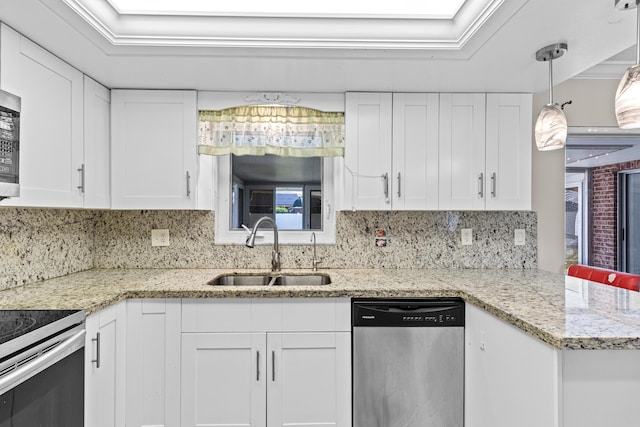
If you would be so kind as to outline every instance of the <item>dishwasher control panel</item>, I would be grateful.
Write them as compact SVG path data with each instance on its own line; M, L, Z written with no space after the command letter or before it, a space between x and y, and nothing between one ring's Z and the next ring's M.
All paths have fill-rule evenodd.
M464 303L461 299L453 298L431 298L427 299L354 299L352 303L352 322L354 327L378 326L389 327L395 326L408 327L435 327L464 326Z

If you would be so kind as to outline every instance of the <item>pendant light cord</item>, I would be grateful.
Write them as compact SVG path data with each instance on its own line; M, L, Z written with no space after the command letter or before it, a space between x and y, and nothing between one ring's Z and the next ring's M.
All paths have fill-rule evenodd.
M636 0L637 17L636 22L637 27L636 48L636 65L640 64L640 0Z
M552 64L553 60L550 56L549 63L549 105L553 105L553 68Z

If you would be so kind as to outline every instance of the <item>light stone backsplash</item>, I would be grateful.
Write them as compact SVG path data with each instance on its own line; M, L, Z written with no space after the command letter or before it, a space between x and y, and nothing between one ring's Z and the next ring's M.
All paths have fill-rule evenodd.
M448 212L428 211L412 212L346 211L337 213L336 245L318 245L317 252L323 259L322 268L537 268L536 215L532 212ZM169 267L192 268L270 268L272 245L261 245L251 249L241 245L214 245L214 212L197 211L101 211L96 214L95 268L148 268ZM311 268L312 245L280 245L282 268ZM150 247L150 232L151 228L169 228L171 243L170 247ZM461 246L461 228L473 228L473 246ZM527 238L524 246L514 246L514 231L517 227L525 229ZM388 241L387 247L376 247L375 241L377 229L385 230Z
M0 209L0 289L8 289L24 284L60 276L92 268L94 264L94 211L83 210L15 208L4 207Z
M0 290L92 268L270 268L271 245L260 245L253 249L238 245L214 245L214 213L210 211L130 211L9 208L0 208ZM336 245L317 245L318 256L323 257L322 268L537 268L537 221L535 212L470 212L410 211L397 212L361 211L356 212L344 211L337 214ZM311 268L312 245L280 245L283 268ZM150 233L153 228L166 228L170 230L170 247L151 247ZM473 228L473 246L461 246L461 228ZM514 231L517 227L526 230L526 245L514 246ZM386 231L387 247L375 246L376 233L378 229Z

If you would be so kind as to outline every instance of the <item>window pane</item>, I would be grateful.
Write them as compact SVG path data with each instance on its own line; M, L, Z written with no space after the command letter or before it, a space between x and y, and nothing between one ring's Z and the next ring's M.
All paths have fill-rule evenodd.
M251 228L261 216L269 216L275 219L280 230L302 230L307 229L322 230L322 158L302 158L271 156L240 156L232 155L232 199L230 229L240 229L243 223Z
M310 201L309 205L310 215L310 229L322 229L322 190L310 190Z
M580 209L580 187L565 187L565 194L565 268L572 264L580 264L580 237L581 231L580 226L581 222Z
M274 209L274 191L270 189L249 189L249 219L248 217L249 227L253 227L260 217L268 216L273 219Z
M303 203L302 199L303 189L302 187L276 187L276 223L279 229L288 230L299 230L303 229Z

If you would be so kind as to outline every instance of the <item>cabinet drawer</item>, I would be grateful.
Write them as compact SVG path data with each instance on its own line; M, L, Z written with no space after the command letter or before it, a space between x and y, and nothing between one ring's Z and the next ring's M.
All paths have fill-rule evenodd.
M258 332L281 331L286 332L305 331L309 332L322 331L350 331L350 302L348 298L270 298L250 299L236 298L234 299L183 299L182 322L182 332Z

